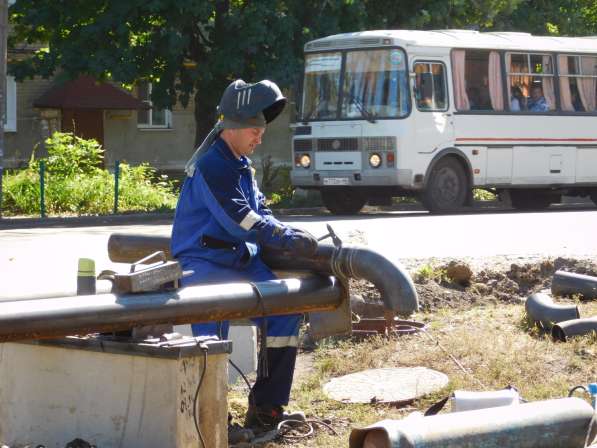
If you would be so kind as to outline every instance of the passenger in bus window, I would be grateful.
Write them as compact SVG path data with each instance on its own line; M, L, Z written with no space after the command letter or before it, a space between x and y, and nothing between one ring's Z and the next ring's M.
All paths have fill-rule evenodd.
M531 89L531 95L528 101L527 106L529 111L534 112L545 112L550 110L550 107L545 98L543 94L543 88L539 85L534 85Z
M584 112L585 110L580 97L577 86L575 84L571 84L570 86L571 100L574 111L577 111Z
M511 90L510 105L510 110L518 112L525 109L525 99L521 89L517 86L512 86Z
M481 102L481 98L479 88L475 87L471 87L467 89L468 100L469 99L470 110L478 110L483 109Z

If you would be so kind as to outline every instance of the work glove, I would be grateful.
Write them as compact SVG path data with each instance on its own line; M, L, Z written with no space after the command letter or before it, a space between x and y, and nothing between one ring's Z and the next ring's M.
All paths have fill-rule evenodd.
M291 237L287 243L288 250L301 256L312 256L316 253L318 246L318 241L313 235L306 230L292 227L287 227Z

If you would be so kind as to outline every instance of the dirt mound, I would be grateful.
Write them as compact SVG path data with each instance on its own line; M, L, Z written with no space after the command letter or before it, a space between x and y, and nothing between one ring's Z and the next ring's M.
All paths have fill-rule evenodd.
M583 274L597 276L597 262L589 260L580 260L569 258L558 258L522 263L512 263L508 269L497 269L485 268L475 272L475 268L461 261L457 262L463 272L467 266L473 273L468 284L464 286L447 274L454 265L454 259L431 267L425 266L412 275L419 297L421 312L433 312L441 308L464 309L488 304L505 303L518 303L534 292L550 288L552 275L558 269ZM376 304L375 309L379 309L380 294L372 284L361 280L351 280L350 284L352 295L367 302Z

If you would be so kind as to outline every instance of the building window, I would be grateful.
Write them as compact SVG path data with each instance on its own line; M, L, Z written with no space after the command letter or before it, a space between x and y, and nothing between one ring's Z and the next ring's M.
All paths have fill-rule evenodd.
M17 106L16 97L16 82L13 76L6 76L6 90L3 121L4 125L4 131L9 132L17 132L17 123L16 110Z
M145 129L168 129L172 127L172 114L170 110L166 109L160 109L154 108L151 100L152 84L146 82L138 83L137 90L139 99L149 106L149 108L138 110L138 127Z

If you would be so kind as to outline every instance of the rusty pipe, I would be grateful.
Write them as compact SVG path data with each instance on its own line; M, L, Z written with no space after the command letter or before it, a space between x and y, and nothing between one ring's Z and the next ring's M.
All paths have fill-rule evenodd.
M319 244L316 254L311 257L298 256L287 252L264 249L262 255L264 262L272 269L276 271L290 271L303 270L341 277L360 279L364 279L371 282L379 290L386 309L403 314L410 314L418 309L418 296L411 277L399 262L389 260L380 254L366 247L350 246L344 246L338 249L331 245ZM163 251L171 259L170 237L126 234L111 234L108 243L108 249L110 260L114 262L123 262L130 263L158 250Z
M410 416L402 420L383 420L366 428L352 430L349 440L349 448L451 448L484 447L551 448L558 447L583 448L587 439L591 441L595 435L593 424L594 420L594 411L590 405L582 399L574 397L533 402L510 406L505 406L469 411L448 413L422 417Z
M525 303L525 308L528 318L534 322L539 322L544 329L550 329L556 323L572 319L578 319L580 316L577 305L565 305L555 304L549 295L542 293L535 293L528 297Z
M593 299L597 298L597 277L558 270L553 274L551 290L554 295L567 296L580 294L584 299Z
M564 342L570 337L586 335L592 332L597 332L597 317L589 317L591 318L574 319L560 322L553 326L551 331L552 337L556 340Z
M0 342L64 336L71 334L82 334L123 330L142 325L169 324L180 324L259 317L263 316L334 310L342 303L342 287L335 277L312 276L301 279L275 280L255 283L264 300L260 299L250 283L217 284L186 287L176 290L137 294L126 294L122 295L108 294L0 302Z

